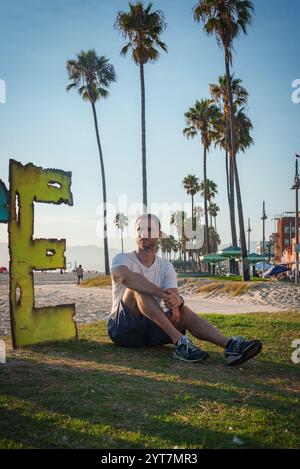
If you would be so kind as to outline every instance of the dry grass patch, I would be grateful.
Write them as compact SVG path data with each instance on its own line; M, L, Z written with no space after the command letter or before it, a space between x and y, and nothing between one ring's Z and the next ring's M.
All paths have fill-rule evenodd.
M82 287L102 287L111 286L111 276L109 275L104 275L102 276L101 276L85 280L78 286Z
M228 293L232 296L235 297L244 294L249 291L252 287L253 286L248 283L242 283L242 284L235 282L230 282L226 281L228 282L212 282L201 286L197 289L197 293L201 293L201 294L205 293L208 294L214 292L219 292L221 289L223 293Z

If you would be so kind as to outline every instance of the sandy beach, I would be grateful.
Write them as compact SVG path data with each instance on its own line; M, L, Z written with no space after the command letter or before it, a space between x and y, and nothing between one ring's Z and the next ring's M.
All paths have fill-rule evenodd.
M296 286L277 283L253 283L249 291L235 298L218 288L208 293L202 293L198 291L200 286L212 281L208 279L181 279L179 281L180 293L186 298L186 304L198 313L208 313L231 314L259 312L300 311L300 290ZM93 322L103 319L107 319L111 308L111 287L87 287L83 288L76 285L76 279L72 273L61 274L56 272L50 273L35 273L35 298L37 307L76 302L76 320L79 324ZM8 291L8 276L3 274L0 278L0 334L6 334L10 332ZM95 273L85 274L85 278L94 277Z

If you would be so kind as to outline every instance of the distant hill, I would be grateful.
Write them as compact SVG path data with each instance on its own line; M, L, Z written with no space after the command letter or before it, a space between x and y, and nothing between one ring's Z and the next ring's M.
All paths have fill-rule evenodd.
M79 246L67 246L66 255L67 262L72 264L71 267L74 268L76 260L77 265L82 264L84 270L96 270L101 272L104 271L104 253L103 248L98 247L94 245L83 246L77 245ZM8 267L9 263L9 256L8 247L6 243L0 243L0 267L3 266ZM110 249L110 263L112 258L112 257L120 251L117 249Z
M84 246L77 245L79 246L67 246L66 255L67 262L71 262L73 269L76 261L78 267L79 263L83 266L84 270L96 270L102 272L104 271L104 252L103 248L98 247L94 245ZM120 251L117 249L109 249L110 261L111 262L112 257Z

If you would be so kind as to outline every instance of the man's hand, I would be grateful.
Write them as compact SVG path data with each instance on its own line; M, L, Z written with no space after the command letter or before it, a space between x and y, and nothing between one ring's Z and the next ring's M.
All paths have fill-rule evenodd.
M167 308L170 310L171 314L169 318L172 324L176 327L180 320L180 313L179 306L182 302L182 301L178 294L171 290L166 289L164 292L165 294L163 300Z
M171 310L170 309L171 315L170 314L169 318L172 324L176 327L180 320L180 312L178 307L176 307Z
M174 292L171 290L166 289L164 292L165 292L165 295L163 299L166 306L168 308L172 310L173 308L177 308L181 305L182 301L180 297Z

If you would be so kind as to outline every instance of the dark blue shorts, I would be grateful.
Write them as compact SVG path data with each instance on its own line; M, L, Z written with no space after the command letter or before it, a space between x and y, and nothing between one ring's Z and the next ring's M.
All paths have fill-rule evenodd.
M121 300L117 312L112 316L111 316L108 322L108 334L112 341L117 345L127 347L161 346L172 343L172 341L168 335L158 326L152 321L145 316L137 317L133 314L125 304ZM165 315L170 315L169 310Z

